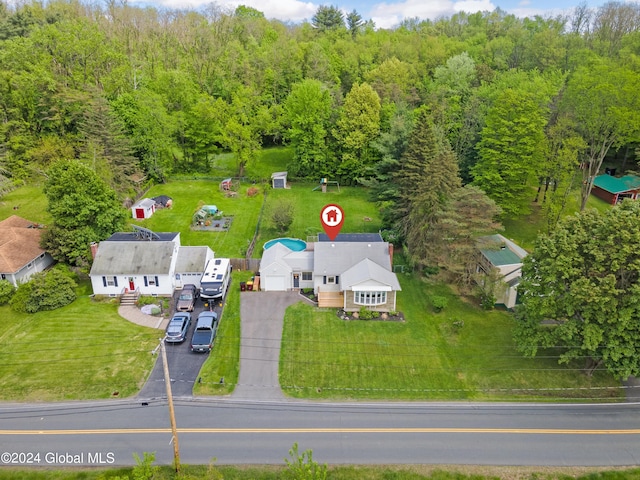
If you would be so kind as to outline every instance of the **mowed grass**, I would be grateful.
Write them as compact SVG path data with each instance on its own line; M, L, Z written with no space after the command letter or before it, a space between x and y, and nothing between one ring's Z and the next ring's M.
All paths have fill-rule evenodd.
M513 319L509 313L495 310L487 312L453 294L447 286L425 282L412 276L400 275L402 290L397 308L405 315L405 322L385 321L342 321L333 309L323 310L301 303L288 308L285 318L280 369L281 386L289 395L302 398L355 398L407 400L616 400L625 394L616 380L602 372L588 378L579 371L580 365L560 366L552 352L535 359L525 358L516 351L512 338ZM436 314L429 302L430 295L447 296L450 302L444 311Z
M288 231L283 234L286 236L299 238L306 240L308 235L316 235L323 232L320 220L320 212L325 205L334 203L339 205L344 211L344 222L341 233L361 233L378 232L381 227L378 209L369 199L369 194L367 189L356 187L347 187L341 186L339 192L336 186L330 186L326 194L314 189L319 184L290 182L290 189L270 189L268 193L264 219L260 231L260 245L269 240L284 235L275 229L270 217L272 210L282 202L290 202L294 208L294 219Z
M181 245L200 246L205 245L210 247L218 257L243 258L247 247L255 232L263 200L262 188L258 184L259 194L252 197L247 196L247 190L254 185L242 184L236 197L227 197L219 188L219 182L211 180L176 180L163 184L154 186L147 192L146 198L165 194L173 198L172 208L157 210L151 218L142 221L130 220L131 224L142 226L156 232L181 232ZM224 232L200 231L192 230L191 227L194 213L204 204L215 205L226 216L234 217L229 230Z
M6 306L0 307L3 328L0 337L0 377L2 384L0 391L0 401L50 401L126 397L137 393L149 374L156 358L151 352L157 345L162 332L133 324L118 315L116 303L95 303L89 296L86 284L79 289L83 295L67 306L56 310L31 314L18 314Z
M0 200L0 219L5 219L14 214L31 221L48 225L51 221L51 217L47 210L48 203L40 185L29 185L23 186L4 195Z

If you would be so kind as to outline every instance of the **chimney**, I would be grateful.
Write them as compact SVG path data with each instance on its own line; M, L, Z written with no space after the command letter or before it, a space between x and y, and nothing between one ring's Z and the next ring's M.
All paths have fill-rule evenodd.
M393 251L394 249L393 244L389 243L388 246L389 255L390 259L390 267L392 271L393 269Z
M96 242L92 242L90 245L92 259L95 259L98 249L99 244Z

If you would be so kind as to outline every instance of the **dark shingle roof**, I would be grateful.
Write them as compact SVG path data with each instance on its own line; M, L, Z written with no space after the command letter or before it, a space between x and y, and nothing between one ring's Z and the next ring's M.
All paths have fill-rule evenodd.
M338 234L332 242L365 242L369 243L374 242L383 242L382 236L378 233L346 233L344 234ZM327 242L331 241L327 235L322 233L318 235L318 240L321 242Z

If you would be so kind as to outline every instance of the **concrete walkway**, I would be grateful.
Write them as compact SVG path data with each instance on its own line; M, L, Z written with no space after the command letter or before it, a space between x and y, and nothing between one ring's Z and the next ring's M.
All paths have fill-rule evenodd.
M142 313L140 309L134 306L119 306L118 310L118 314L122 317L131 322L142 326L164 330L167 326L170 318L167 318L149 315Z

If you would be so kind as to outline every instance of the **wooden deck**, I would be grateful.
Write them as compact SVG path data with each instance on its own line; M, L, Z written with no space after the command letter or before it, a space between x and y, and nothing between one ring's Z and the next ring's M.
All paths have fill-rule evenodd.
M344 298L342 292L326 291L318 291L318 307L327 308L342 308L344 305Z

